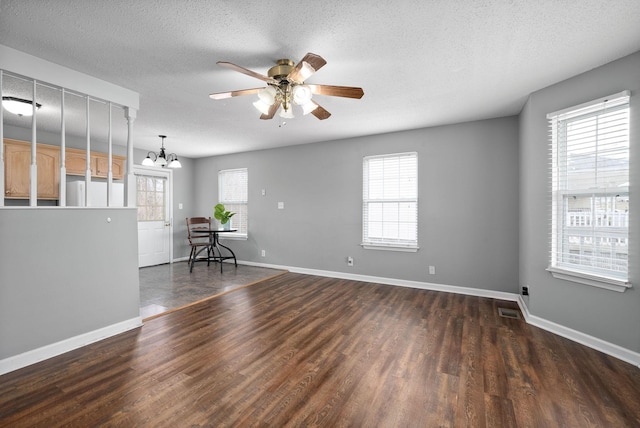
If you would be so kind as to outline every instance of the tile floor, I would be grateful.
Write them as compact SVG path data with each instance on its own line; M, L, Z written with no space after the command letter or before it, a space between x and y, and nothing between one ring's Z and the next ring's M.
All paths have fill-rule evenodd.
M194 303L201 300L286 272L281 270L250 266L240 264L236 267L232 264L225 263L222 274L218 263L213 263L209 266L205 263L197 263L190 274L188 265L185 261L143 268L139 269L141 317L144 319Z

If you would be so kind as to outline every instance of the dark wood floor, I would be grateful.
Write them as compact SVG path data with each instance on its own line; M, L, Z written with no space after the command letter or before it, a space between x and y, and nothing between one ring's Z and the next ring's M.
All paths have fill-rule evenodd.
M288 273L153 319L140 328L0 377L0 425L16 427L94 426L157 427L227 426L492 427L640 427L640 369L516 320L498 316L498 307L516 308L513 303L483 298Z

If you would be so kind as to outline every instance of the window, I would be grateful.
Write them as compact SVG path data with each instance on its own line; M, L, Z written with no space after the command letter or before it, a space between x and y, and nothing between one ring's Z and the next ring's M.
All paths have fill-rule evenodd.
M620 291L628 287L629 207L629 91L617 94L557 112L548 115L551 137L551 167L552 171L551 194L551 232L550 271L557 277Z
M156 221L165 221L168 217L166 214L166 192L167 178L141 175L136 175L137 195L137 216L139 222Z
M227 236L239 236L246 237L248 233L248 171L245 167L240 169L220 170L218 175L219 191L219 202L225 205L226 210L236 214L230 220L232 229L237 229L237 233L224 235Z
M387 249L403 251L417 251L418 247L417 232L417 207L418 203L417 180L417 152L372 156L363 158L363 240L362 244L365 248L378 249Z

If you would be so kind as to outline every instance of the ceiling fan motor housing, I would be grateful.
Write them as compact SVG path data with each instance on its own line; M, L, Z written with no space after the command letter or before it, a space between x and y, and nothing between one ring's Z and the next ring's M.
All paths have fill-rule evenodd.
M287 77L294 68L294 62L289 59L280 59L276 61L277 65L273 67L268 70L268 76L272 78L279 79L283 79Z

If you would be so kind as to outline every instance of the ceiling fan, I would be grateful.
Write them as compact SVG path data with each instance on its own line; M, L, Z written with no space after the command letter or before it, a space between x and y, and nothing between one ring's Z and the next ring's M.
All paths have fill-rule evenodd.
M304 115L311 113L320 120L328 119L332 114L311 99L314 94L319 95L334 96L359 99L364 95L362 88L356 87L309 84L303 82L327 63L321 56L308 52L297 65L290 59L278 59L276 65L269 69L266 76L232 63L219 60L216 64L258 79L267 83L266 87L248 89L209 94L211 98L217 100L229 98L242 95L257 94L259 98L253 105L263 114L259 118L265 120L272 119L281 106L280 117L287 118L293 118L293 105L301 106Z

